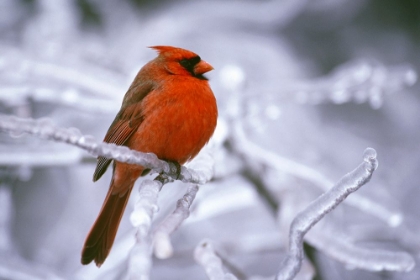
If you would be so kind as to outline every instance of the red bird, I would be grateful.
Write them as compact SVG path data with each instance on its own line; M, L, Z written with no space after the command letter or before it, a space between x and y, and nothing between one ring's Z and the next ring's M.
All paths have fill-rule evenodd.
M158 52L158 56L141 68L124 97L121 108L107 132L104 142L127 146L132 149L148 153L153 153L163 160L177 162L181 165L195 157L202 148L209 140L216 127L218 112L215 98L207 80L203 74L213 69L211 65L201 59L197 54L184 49L168 46L155 46L151 48ZM113 174L108 192L100 212L86 239L82 252L81 264L88 264L93 260L99 268L107 257L113 244L119 224L134 184L138 177L149 172L145 167L113 161ZM93 180L97 181L104 173L112 160L99 156Z

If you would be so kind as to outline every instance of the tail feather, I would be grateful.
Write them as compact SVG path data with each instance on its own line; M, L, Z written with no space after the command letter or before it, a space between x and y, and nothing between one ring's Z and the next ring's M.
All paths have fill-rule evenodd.
M122 194L114 192L113 180L99 215L89 233L86 239L82 252L81 263L85 265L95 260L96 265L100 267L107 257L113 244L120 222L128 201L134 182L128 187L126 192Z

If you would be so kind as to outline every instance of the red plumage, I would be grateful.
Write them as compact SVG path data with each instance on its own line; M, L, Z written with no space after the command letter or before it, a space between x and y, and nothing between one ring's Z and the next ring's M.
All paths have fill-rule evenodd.
M213 69L211 65L201 59L197 54L184 49L167 46L150 47L159 52L158 57L146 64L139 72L125 95L121 108L104 138L104 142L127 146L135 150L154 153L162 160L174 161L182 164L194 158L211 137L215 129L217 121L217 107L215 98L206 78L202 75ZM81 264L87 264L94 260L98 267L104 262L113 244L118 227L135 181L145 171L143 167L114 161L113 174L109 190L99 215L87 237L82 252ZM99 156L94 176L94 181L98 180L106 170L112 160Z

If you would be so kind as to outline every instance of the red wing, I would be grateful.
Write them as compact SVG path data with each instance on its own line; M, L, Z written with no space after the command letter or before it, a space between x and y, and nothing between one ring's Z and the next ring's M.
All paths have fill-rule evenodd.
M137 129L143 121L143 117L141 107L141 101L150 91L151 87L150 85L138 86L132 85L128 91L124 99L123 105L110 127L104 139L104 142L111 143L118 145L124 145L130 137ZM112 160L99 155L96 168L93 177L93 181L96 181L104 174Z

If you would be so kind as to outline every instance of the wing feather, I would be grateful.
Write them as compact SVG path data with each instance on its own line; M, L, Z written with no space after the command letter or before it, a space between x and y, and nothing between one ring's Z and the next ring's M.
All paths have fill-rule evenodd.
M113 143L117 145L124 145L131 136L138 128L142 122L143 118L141 106L141 102L145 96L147 96L151 91L153 87L150 83L138 84L133 83L126 94L122 107L110 127L103 141L107 143ZM96 168L93 177L93 181L97 181L106 171L112 160L101 156L98 156Z

